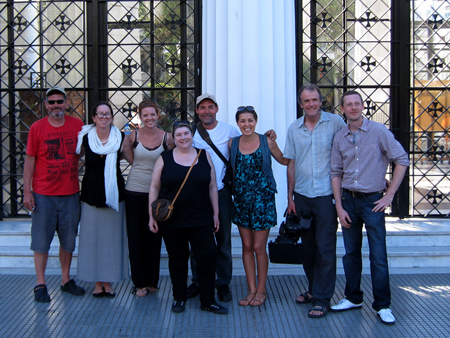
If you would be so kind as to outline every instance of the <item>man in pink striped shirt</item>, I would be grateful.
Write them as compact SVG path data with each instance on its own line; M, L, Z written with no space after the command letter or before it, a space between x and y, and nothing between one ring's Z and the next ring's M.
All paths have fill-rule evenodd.
M343 94L341 101L341 110L346 116L348 125L335 134L331 157L331 175L333 192L336 204L336 209L342 229L346 254L343 258L343 264L346 277L345 298L330 308L334 311L343 311L362 307L363 293L360 288L362 268L362 227L364 223L369 241L370 263L374 301L372 307L378 314L384 324L390 325L395 323L395 317L389 308L391 301L386 245L385 210L391 203L409 165L408 155L390 131L382 124L368 120L362 116L363 104L361 95L355 91L349 91ZM387 188L385 178L388 165L391 161L395 163L392 181Z

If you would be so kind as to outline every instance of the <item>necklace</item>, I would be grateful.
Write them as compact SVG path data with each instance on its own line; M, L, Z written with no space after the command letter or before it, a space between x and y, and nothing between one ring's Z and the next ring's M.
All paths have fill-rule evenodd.
M109 141L109 136L108 139L104 141L101 141L101 144L104 145Z

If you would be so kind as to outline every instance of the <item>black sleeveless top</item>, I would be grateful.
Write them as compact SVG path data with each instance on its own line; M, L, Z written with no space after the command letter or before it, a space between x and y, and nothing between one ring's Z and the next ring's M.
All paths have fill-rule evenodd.
M83 145L85 152L85 173L82 182L81 195L80 197L81 201L93 206L100 207L107 207L106 202L105 190L104 171L106 155L102 156L93 152L89 146L88 137L86 134L83 138ZM124 134L120 133L122 137L121 144L117 153L116 171L119 196L119 202L124 200L125 184L120 168L120 149L124 139Z
M193 167L189 176L174 205L174 210L172 216L169 220L163 222L162 226L173 227L194 227L213 226L213 211L211 201L209 195L209 186L211 179L211 167L208 162L204 149L199 157L198 161ZM161 175L161 187L158 198L163 198L173 200L190 167L177 164L173 159L173 149L168 151L164 151L161 155L164 162L164 166Z

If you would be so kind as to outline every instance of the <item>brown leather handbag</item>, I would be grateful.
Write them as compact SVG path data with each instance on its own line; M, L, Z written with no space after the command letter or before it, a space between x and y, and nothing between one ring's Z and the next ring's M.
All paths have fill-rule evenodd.
M165 221L171 218L174 204L186 181L194 165L197 161L203 149L200 149L194 161L190 167L185 177L183 182L178 191L175 197L172 201L168 199L157 199L151 203L152 211L152 215L155 220L159 222Z

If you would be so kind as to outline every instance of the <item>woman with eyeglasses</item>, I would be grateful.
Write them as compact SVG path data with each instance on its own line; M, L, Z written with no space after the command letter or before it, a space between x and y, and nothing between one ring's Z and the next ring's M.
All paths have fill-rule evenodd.
M78 136L77 153L85 154L85 173L82 181L81 196L81 212L78 257L77 275L79 279L90 282L95 282L93 296L97 298L106 297L111 298L115 297L115 293L111 286L111 282L119 282L128 277L128 255L124 203L125 184L120 169L120 160L122 156L131 164L133 160L129 150L129 140L112 124L113 120L112 107L108 102L97 102L92 111L92 119L94 123L83 127Z
M196 253L198 277L200 292L201 309L217 314L227 314L228 310L215 302L215 269L217 250L213 232L219 231L219 215L218 193L214 166L207 151L195 149L192 144L193 138L192 126L185 121L178 121L173 126L172 134L176 147L172 150L163 152L156 162L153 173L149 197L149 227L152 232L162 234L169 257L169 270L173 288L173 298L172 311L178 313L184 311L187 298L187 284L189 251L190 245ZM159 198L170 199L172 202L179 191L178 196L174 204L171 218L165 221L157 222L152 216L151 203ZM179 190L189 170L192 164L192 169L183 187Z
M134 155L133 164L129 173L125 189L125 200L129 253L131 272L131 277L135 287L134 292L138 297L145 297L148 293L157 290L158 286L160 267L161 233L152 233L148 227L149 221L148 207L149 203L149 191L152 178L152 173L157 159L163 151L172 149L174 145L172 135L159 128L157 124L160 113L158 106L154 101L146 100L139 104L138 111L142 127L133 131L129 136Z
M277 224L277 220L275 200L276 185L271 166L271 159L272 155L281 165L288 165L288 160L283 155L276 142L255 132L258 116L253 106L241 106L237 110L235 118L242 135L229 141L230 151L230 160L234 175L233 207L232 220L238 227L242 242L242 257L248 285L249 294L238 302L240 306L259 306L265 303L266 296L266 283L268 271L268 257L266 249L270 228Z

